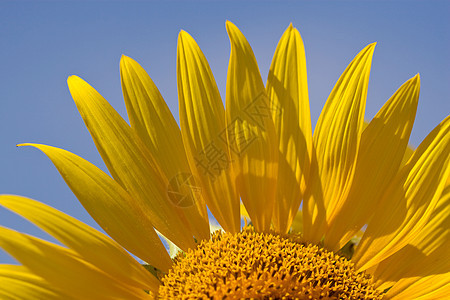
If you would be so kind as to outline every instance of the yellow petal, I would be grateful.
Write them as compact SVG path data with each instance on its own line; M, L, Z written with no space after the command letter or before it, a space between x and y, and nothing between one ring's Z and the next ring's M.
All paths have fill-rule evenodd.
M270 103L270 107L278 139L279 150L277 192L272 220L275 231L288 232L299 207L305 188L304 176L309 170L310 156L312 145L312 134L308 94L306 64L305 53L302 39L298 31L290 25L281 38L274 55L270 69L266 88Z
M0 226L0 247L15 258L33 273L49 282L50 285L76 298L87 299L146 299L148 295L144 291L125 284L108 275L101 270L81 259L75 252L39 239Z
M168 191L169 183L148 149L136 134L120 116L97 91L79 77L71 76L68 80L69 88L77 107L89 130L100 154L113 177L138 202L145 214L149 215L156 229L179 246L183 250L194 247L195 245L192 233L184 216L174 204L168 199Z
M241 202L240 207L240 212L241 218L248 219L250 219L250 217L246 209L245 208L245 207Z
M383 192L397 173L404 157L415 116L418 102L420 86L420 79L418 74L401 86L380 110L363 132L361 137L360 148L357 159L354 178L349 194L345 202L340 208L336 208L329 222L329 228L325 240L325 245L331 249L338 250L367 222L378 205Z
M226 125L225 120L225 113L218 89L207 61L194 39L187 33L183 31L179 34L177 53L177 70L180 119L183 140L188 154L189 163L194 174L199 179L203 196L209 208L221 226L227 231L237 233L240 229L239 200L235 186L235 177L230 163L231 159L227 149L227 142L225 132Z
M421 300L448 299L450 288L450 272L446 272L446 273L422 277L405 278L396 283L393 288L390 289L386 295L387 299L398 300L408 299Z
M148 272L119 245L103 234L83 223L59 211L41 203L24 197L4 195L6 196L0 196L0 205L20 215L36 225L54 237L62 243L77 253L87 262L91 263L110 275L124 283L146 290L158 288L160 282Z
M394 179L384 194L376 211L352 259L360 270L368 269L398 251L410 242L418 233L424 227L442 194L446 181L450 174L450 115L431 132L414 153L410 160Z
M135 61L128 57L122 56L120 64L120 68L122 87L124 97L131 126L137 133L141 139L147 146L155 159L167 178L173 183L180 177L191 174L189 167L179 127L176 122L156 86L142 67ZM188 191L187 198L183 203L177 202L182 208L187 220L191 225L197 238L202 239L209 238L209 233L208 218L205 203L201 197L193 198L200 193ZM190 183L183 186L174 185L175 193L176 192L191 185ZM191 183L194 187L195 183Z
M45 145L31 144L26 144L37 148L44 152L53 162L63 178L85 208L94 219L108 234L129 251L143 260L166 272L171 267L172 263L161 241L154 230L148 215L140 208L139 203L124 190L121 186L105 173L87 161L65 150Z
M345 198L353 179L361 134L364 122L364 114L371 64L375 43L363 49L353 60L341 76L332 91L321 113L314 131L314 143L315 153L312 158L310 182L312 184L305 199L304 210L304 230L305 238L313 242L317 242L321 240L327 228L327 222L337 206L338 208Z
M29 299L44 299L53 300L66 299L70 300L74 298L56 289L43 279L28 271L25 267L16 265L0 265L0 298L4 300Z
M382 289L388 288L401 279L411 277L422 277L434 275L445 272L450 269L450 261L448 258L448 250L450 246L450 177L447 181L446 186L428 222L418 234L413 238L409 244L377 265L376 269L373 274L376 283Z
M258 231L266 231L270 229L273 208L276 190L276 179L278 172L278 145L267 96L253 52L249 44L243 35L235 25L228 21L226 25L231 45L231 51L227 77L226 100L226 119L227 123L226 132L230 151L237 173L237 183L240 196L251 218L253 224Z
M450 243L450 177L449 177L435 208L430 218L424 227L414 238L410 243L417 247L426 255L430 255L438 249L445 248L441 246L445 243ZM450 259L446 261L450 266Z

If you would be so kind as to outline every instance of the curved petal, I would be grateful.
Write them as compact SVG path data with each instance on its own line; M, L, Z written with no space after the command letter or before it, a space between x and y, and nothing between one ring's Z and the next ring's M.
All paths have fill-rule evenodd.
M449 178L435 209L426 225L413 239L409 244L377 265L373 275L376 284L380 286L379 289L385 289L402 279L410 277L421 277L437 275L444 273L450 269L450 261L448 258L448 249L450 249L450 178Z
M367 222L378 205L383 192L398 172L407 147L409 138L413 125L418 102L420 86L420 79L417 75L401 86L380 110L367 127L362 134L355 170L354 179L347 198L341 207L336 209L329 222L329 228L325 240L325 245L331 249L338 250Z
M273 120L278 138L279 152L278 161L277 192L272 219L274 228L278 232L288 232L300 205L305 189L305 176L309 171L310 158L312 149L312 134L308 93L305 51L302 39L298 31L291 24L282 36L275 52L269 72L266 88Z
M23 144L35 147L44 152L51 160L80 202L99 225L122 246L138 257L165 272L171 268L172 262L159 238L154 230L148 215L141 209L139 205L121 186L105 173L87 161L65 150L45 145L31 144Z
M36 201L27 198L16 196L5 195L0 197L0 205L20 215L36 225L54 237L68 247L80 255L82 259L94 265L115 278L126 284L145 290L154 289L159 286L159 281L148 272L119 245L103 234L83 223L55 209Z
M34 274L43 278L51 285L75 298L88 299L147 299L149 296L142 290L125 284L109 276L101 270L83 260L73 251L27 235L0 226L0 247L15 258Z
M391 183L381 200L376 212L369 223L364 235L352 259L360 270L368 269L396 252L408 244L422 229L426 223L440 198L450 172L450 115L431 132L414 153L410 160Z
M0 298L4 300L15 300L19 299L28 300L26 299L33 300L37 299L44 300L56 300L65 299L72 300L74 298L56 289L43 279L28 271L25 267L16 265L0 265Z
M230 157L227 147L226 139L221 139L226 126L225 119L225 112L217 86L207 61L194 39L187 33L182 30L179 35L177 53L177 70L180 119L183 139L191 168L194 174L199 180L201 184L202 194L209 208L217 220L226 231L235 233L240 231L239 199L235 186L235 177L230 162Z
M450 272L442 274L424 277L406 278L401 280L389 290L386 296L389 299L396 300L411 299L420 300L447 299L450 291Z
M82 116L105 163L115 180L137 201L145 213L149 215L156 229L179 246L183 250L194 247L195 244L192 233L184 216L174 204L168 198L168 191L169 183L150 152L137 135L120 116L97 91L79 77L71 76L68 81L70 91L81 115Z
M180 130L170 111L156 86L146 72L137 62L130 58L123 55L120 64L120 69L122 88L125 102L131 126L137 133L141 139L147 146L160 167L170 182L176 182L176 179L184 174L190 174L190 170L184 148ZM181 203L174 199L178 203L195 233L195 236L199 239L205 239L209 238L209 233L208 218L205 203L201 197L193 198L193 196L200 194L190 190L188 194L189 203ZM175 192L195 185L195 183L179 186L174 186Z
M273 123L268 100L253 51L244 36L235 25L227 20L226 26L231 45L231 51L227 77L226 100L226 116L227 126L225 132L227 136L229 148L232 155L233 165L236 169L237 175L236 181L241 198L251 218L253 224L258 231L269 231L276 191L276 179L278 172L278 152L277 139Z
M354 59L341 76L332 91L326 103L318 120L313 136L315 152L312 159L309 191L304 200L304 232L305 238L312 242L317 242L321 240L327 228L327 224L335 209L339 207L345 199L354 176L356 159L359 149L360 138L364 122L364 114L371 64L375 43L364 48Z

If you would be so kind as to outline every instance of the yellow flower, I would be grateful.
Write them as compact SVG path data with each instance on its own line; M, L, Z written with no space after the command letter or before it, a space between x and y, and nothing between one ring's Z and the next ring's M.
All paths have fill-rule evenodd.
M180 129L152 80L134 60L123 56L120 65L123 93L130 121L129 126L100 94L78 76L67 79L71 94L112 177L78 156L64 150L44 145L28 144L42 150L51 160L85 208L110 237L44 204L23 197L6 195L0 197L0 204L29 220L57 239L65 246L56 245L4 227L0 227L0 246L18 260L23 266L0 265L0 299L145 299L154 297L169 298L227 298L372 299L441 299L450 293L449 229L450 191L450 116L442 121L415 151L408 151L408 141L414 120L419 94L419 74L404 83L365 127L364 111L374 44L369 45L356 56L341 76L328 99L312 135L304 47L299 32L290 25L278 43L265 87L250 45L235 25L226 22L231 45L225 108L206 58L192 37L183 31L179 34L177 58ZM164 236L182 250L172 260L157 233ZM224 230L210 235L207 207ZM252 223L241 229L240 199ZM358 244L352 242L359 231L363 234ZM130 253L149 264L142 265ZM295 231L302 226L301 236Z

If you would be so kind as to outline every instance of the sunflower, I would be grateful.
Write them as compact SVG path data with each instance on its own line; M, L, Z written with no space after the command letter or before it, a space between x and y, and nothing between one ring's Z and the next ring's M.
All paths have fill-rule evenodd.
M79 77L71 76L68 80L69 89L111 176L75 154L48 145L24 144L38 148L48 156L84 207L109 236L63 213L34 200L17 196L0 196L0 204L32 222L58 240L61 246L6 228L0 227L0 246L23 265L0 265L0 295L2 299L185 299L189 298L330 299L436 299L448 296L450 289L449 233L450 187L450 116L442 121L413 152L407 145L414 120L419 96L420 78L416 75L401 86L368 124L364 122L364 111L374 44L368 45L351 62L334 87L319 118L313 135L311 126L304 47L299 32L290 24L276 48L266 85L262 81L255 57L248 42L236 26L228 21L226 25L231 44L225 108L206 58L192 37L182 30L178 36L177 71L180 119L179 127L150 77L133 59L123 56L120 63L121 81L130 124L123 120L99 93ZM207 207L223 229L210 233ZM171 258L163 242L164 238L180 249ZM251 223L241 227L241 200Z

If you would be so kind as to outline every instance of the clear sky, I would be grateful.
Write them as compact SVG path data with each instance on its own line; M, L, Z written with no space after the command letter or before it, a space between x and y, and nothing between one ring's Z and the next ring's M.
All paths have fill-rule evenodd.
M255 53L264 81L278 40L290 22L300 30L306 49L312 120L315 124L328 94L347 65L358 52L368 44L377 41L373 62L367 101L366 118L370 120L400 85L419 72L421 76L421 95L415 124L410 142L415 146L444 118L450 113L450 1L405 1L285 2L254 1L244 2L176 2L86 1L16 2L0 1L0 54L2 61L0 78L0 193L17 194L40 200L98 228L73 195L49 160L39 151L30 147L16 148L16 144L26 142L42 143L60 147L79 155L106 170L68 91L66 80L69 75L76 74L88 81L117 109L122 116L126 117L120 84L119 60L122 53L137 60L148 72L157 85L178 121L178 110L176 76L176 45L178 32L183 28L194 37L207 57L223 97L225 96L226 74L230 48L225 28L225 19L234 22L247 37ZM0 224L44 238L52 239L22 219L0 207ZM12 259L0 250L0 263L14 263Z

